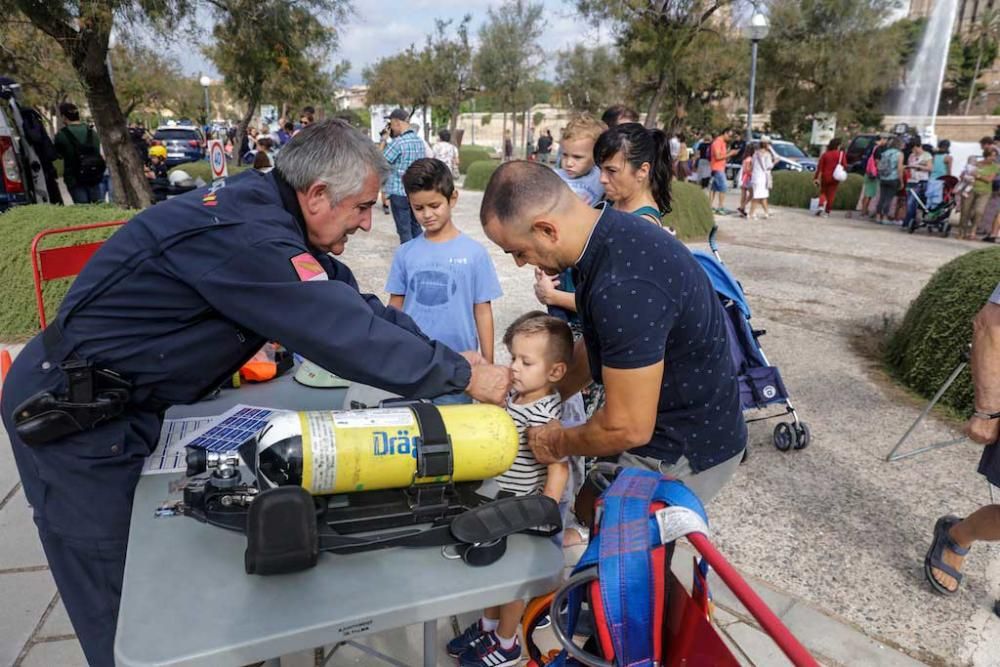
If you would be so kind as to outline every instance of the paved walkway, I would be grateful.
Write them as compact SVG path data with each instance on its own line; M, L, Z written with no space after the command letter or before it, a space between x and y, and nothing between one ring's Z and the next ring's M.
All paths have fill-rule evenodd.
M899 316L938 266L979 245L904 233L838 217L822 222L798 212L780 210L771 221L749 222L721 216L723 258L742 281L755 312L754 326L769 330L762 342L773 363L779 365L800 413L813 429L814 445L801 452L779 453L770 444L770 424L753 427L750 457L731 484L709 507L716 544L815 655L826 665L1000 665L1000 621L989 612L994 598L1000 596L1000 547L978 545L967 563L968 580L961 594L947 600L931 595L922 579L921 564L935 517L947 512L966 513L989 500L985 484L974 472L979 449L965 444L891 465L881 460L921 407L919 402L887 384L877 368L858 354L849 340L883 315ZM84 665L83 657L57 596L19 485L5 434L0 431L0 601L0 665ZM376 212L376 230L352 238L345 257L364 288L380 294L396 242L391 219ZM719 628L738 649L742 664L781 665L783 659L721 585L715 587ZM495 306L497 336L518 314L537 307L531 292L531 274L491 246L505 296ZM418 627L371 636L365 644L385 648L403 660L414 657L422 643ZM476 216L481 195L462 191L459 204L460 226L472 236L483 239ZM948 425L933 419L917 437L922 443L954 436ZM339 650L330 665L371 664L369 655L349 647ZM678 556L678 575L685 576L689 559Z

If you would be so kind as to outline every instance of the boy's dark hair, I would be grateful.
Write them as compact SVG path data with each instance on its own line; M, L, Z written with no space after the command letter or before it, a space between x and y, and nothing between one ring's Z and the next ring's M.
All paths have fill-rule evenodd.
M563 320L540 311L530 311L517 318L507 329L503 338L504 345L510 350L513 338L517 335L525 335L544 334L548 336L547 355L551 362L571 364L573 352L573 336L568 324Z
M413 162L403 175L402 180L405 192L409 195L414 192L427 191L435 191L447 199L451 198L454 192L454 181L450 170L444 162L435 158L422 158Z
M290 121L286 121L283 126L283 128L286 132L290 132L294 131L294 123Z
M438 134L439 139L444 142L450 142L451 138L451 132L447 129L441 129Z
M657 128L648 129L638 123L624 123L611 128L602 133L595 144L593 153L595 162L599 167L621 151L626 162L634 168L639 170L644 162L649 164L649 182L652 195L661 213L665 214L671 212L671 197L670 182L672 178L672 157L669 151L669 139L663 131Z
M69 102L64 102L59 105L59 113L69 121L76 122L80 120L80 115L78 107L74 104Z

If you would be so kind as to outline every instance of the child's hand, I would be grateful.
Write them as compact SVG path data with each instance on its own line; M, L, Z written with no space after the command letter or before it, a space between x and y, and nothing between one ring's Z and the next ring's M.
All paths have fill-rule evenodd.
M535 284L534 288L536 297L541 304L546 305L551 305L554 294L558 291L560 282L557 276L550 276L540 269L535 268Z

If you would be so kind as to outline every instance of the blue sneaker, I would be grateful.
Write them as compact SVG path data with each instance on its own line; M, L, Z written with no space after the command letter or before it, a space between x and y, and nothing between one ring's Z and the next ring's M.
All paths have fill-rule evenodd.
M454 658L458 658L483 635L485 634L481 626L481 619L479 619L464 630L460 635L449 641L446 648L448 655Z
M495 632L491 632L481 635L459 658L459 667L512 667L520 662L522 650L516 637L514 645L509 649L504 649L497 638Z

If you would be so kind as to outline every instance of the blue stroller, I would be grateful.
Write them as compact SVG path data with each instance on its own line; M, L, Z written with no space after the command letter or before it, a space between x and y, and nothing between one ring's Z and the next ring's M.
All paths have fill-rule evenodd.
M723 264L715 239L718 227L713 227L708 238L712 254L696 250L692 252L709 277L727 315L726 322L729 336L731 357L738 372L741 400L744 411L764 409L771 405L782 404L786 409L782 412L747 419L747 424L790 414L793 421L777 423L773 432L773 445L781 451L805 448L810 443L811 435L808 426L800 420L789 398L778 368L770 365L757 340L767 331L753 329L750 324L751 312L741 285Z

